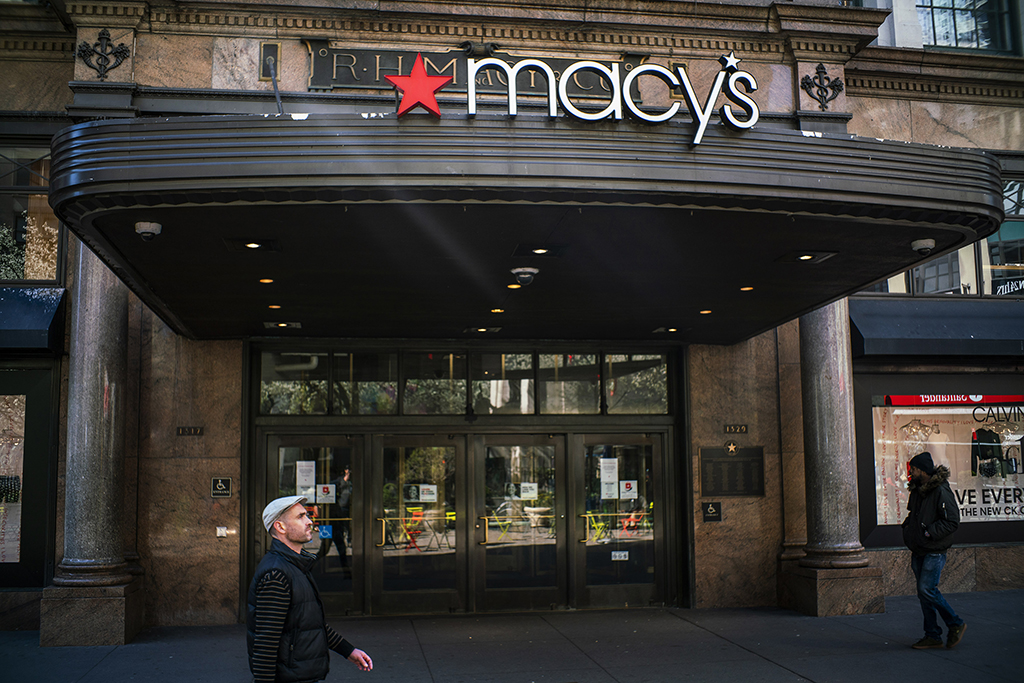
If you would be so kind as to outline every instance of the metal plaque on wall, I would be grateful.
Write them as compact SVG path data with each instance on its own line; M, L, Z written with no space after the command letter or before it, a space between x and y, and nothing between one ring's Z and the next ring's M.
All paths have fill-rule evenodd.
M700 476L701 496L765 496L763 447L739 447L730 444L727 448L700 448Z

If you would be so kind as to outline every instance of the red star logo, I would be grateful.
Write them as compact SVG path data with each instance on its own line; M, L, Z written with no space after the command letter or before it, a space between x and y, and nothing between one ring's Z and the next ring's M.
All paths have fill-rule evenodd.
M427 76L421 54L417 54L410 76L385 76L403 95L397 113L399 118L419 105L431 113L436 117L440 118L439 106L435 97L435 93L447 85L454 79L450 76Z

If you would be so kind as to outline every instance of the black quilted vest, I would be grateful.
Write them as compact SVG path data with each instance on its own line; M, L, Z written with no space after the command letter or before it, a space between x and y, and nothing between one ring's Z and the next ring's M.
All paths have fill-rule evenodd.
M324 624L325 620L323 606L314 580L309 572L317 558L309 553L297 554L277 539L273 539L271 547L258 566L248 592L247 625L247 644L251 662L255 636L255 617L256 587L264 574L273 569L278 569L286 575L291 585L291 600L278 651L276 669L276 682L281 683L294 683L318 681L326 678L329 670L329 652Z

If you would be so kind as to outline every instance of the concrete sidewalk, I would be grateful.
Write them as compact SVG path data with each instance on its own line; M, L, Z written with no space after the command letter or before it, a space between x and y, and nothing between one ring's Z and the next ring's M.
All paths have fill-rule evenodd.
M363 674L334 654L330 681L352 680L381 683L624 683L692 681L724 682L968 681L972 683L1024 681L1024 590L949 595L950 602L969 625L963 640L954 650L915 651L908 646L922 636L921 613L916 597L887 598L885 614L814 619L781 609L584 611L404 618L353 618L333 620L331 624L374 658L375 671ZM0 677L9 682L116 683L121 681L242 683L251 680L247 668L244 626L217 627L164 627L145 630L132 644L117 647L39 648L37 632L0 632Z

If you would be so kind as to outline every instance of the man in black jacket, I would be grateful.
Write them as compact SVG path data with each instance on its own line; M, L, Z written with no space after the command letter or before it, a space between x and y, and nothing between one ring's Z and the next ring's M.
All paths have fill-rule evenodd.
M966 624L954 611L938 589L941 572L946 562L946 551L952 544L952 535L959 525L959 511L955 497L948 483L949 471L945 466L935 467L929 452L922 452L910 461L910 496L908 506L909 513L902 525L904 542L912 552L911 566L917 580L917 592L924 616L925 636L911 646L916 649L942 648L943 644L936 614L940 614L948 629L946 648L953 648L962 638Z
M365 671L372 670L372 661L366 653L354 647L327 624L318 590L310 571L317 557L303 550L303 545L312 539L313 525L305 508L306 498L302 496L290 496L273 500L263 511L263 523L273 540L270 548L258 566L248 592L247 625L247 640L250 668L256 683L305 683L325 679L329 670L329 650L334 650Z

